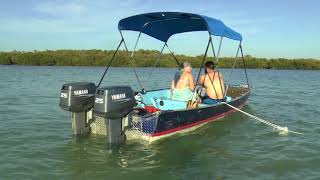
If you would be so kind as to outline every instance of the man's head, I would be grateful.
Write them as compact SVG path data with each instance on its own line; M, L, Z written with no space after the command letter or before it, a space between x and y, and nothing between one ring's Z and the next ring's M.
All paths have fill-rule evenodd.
M206 72L211 71L213 71L215 69L215 65L214 62L210 61L207 61L205 64Z
M192 72L192 68L191 64L187 61L183 62L183 70L186 72Z

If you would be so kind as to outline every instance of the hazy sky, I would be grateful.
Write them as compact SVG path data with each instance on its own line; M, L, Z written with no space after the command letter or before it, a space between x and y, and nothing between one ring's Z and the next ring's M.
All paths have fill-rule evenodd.
M0 5L0 51L22 50L27 51L53 49L115 49L120 38L117 28L117 24L120 19L136 14L159 11L178 11L196 13L220 19L228 26L242 34L245 54L262 57L311 58L320 58L320 1L314 0L274 0L264 1L260 0L218 1L185 0L181 1L167 0L162 1L140 0L54 0L49 1L43 0L1 0ZM203 53L207 39L207 32L178 34L167 42L176 53L195 55ZM162 43L144 35L138 48L160 49ZM222 55L229 56L235 53L236 43L228 40L223 43ZM138 34L132 33L125 33L125 37L132 42ZM129 47L134 46L130 42Z

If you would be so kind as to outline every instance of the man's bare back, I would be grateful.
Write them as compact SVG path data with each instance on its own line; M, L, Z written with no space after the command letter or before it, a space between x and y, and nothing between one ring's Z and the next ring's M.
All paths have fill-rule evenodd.
M175 88L178 89L182 89L187 87L191 87L190 86L191 83L194 87L193 83L194 79L193 81L193 77L191 73L184 72L184 74L183 72ZM189 88L192 90L193 90L193 88Z
M184 66L183 71L179 78L176 83L174 80L173 80L171 84L171 89L181 89L188 88L192 91L193 91L195 87L194 83L194 79L192 73L192 68L190 63L188 62L184 62Z
M225 90L223 77L222 74L216 71L211 71L206 74L201 76L200 79L200 83L204 85L205 88L206 86L206 94L212 99L223 99Z

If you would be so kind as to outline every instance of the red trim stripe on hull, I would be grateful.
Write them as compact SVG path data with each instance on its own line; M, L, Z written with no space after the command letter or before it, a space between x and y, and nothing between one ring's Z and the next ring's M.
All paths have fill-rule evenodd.
M213 121L219 118L229 115L231 113L237 111L234 109L232 109L224 113L202 120L201 121L190 124L189 124L182 126L171 129L164 131L152 134L150 135L153 137L160 136L168 134L175 132L192 127L197 125L211 121ZM237 108L241 109L245 103L244 103L237 107Z

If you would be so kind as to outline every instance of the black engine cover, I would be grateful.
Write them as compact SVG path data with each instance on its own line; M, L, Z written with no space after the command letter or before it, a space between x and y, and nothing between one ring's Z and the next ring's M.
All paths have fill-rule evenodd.
M130 112L135 105L135 102L134 93L131 87L129 86L111 86L107 87L102 87L97 89L95 96L95 101L93 111L96 114L102 117L109 118L120 118L124 116L129 112Z
M59 107L67 111L76 112L82 112L88 110L93 107L94 103L94 94L97 88L94 83L90 82L76 82L72 83L63 84L60 95L60 100Z

